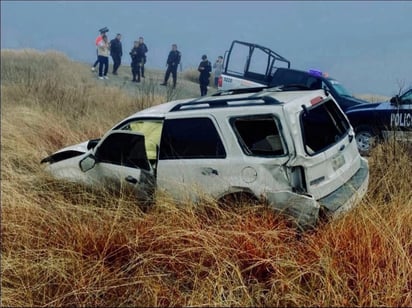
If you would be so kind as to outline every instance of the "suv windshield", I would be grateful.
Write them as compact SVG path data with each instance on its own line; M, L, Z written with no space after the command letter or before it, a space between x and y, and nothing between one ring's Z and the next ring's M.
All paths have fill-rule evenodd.
M402 103L409 104L411 104L412 102L412 89L411 89L407 91L403 94L401 96Z
M344 115L332 100L328 100L309 109L304 109L300 117L302 128L302 134L306 152L311 155L315 154L331 146L343 138L347 133L350 127L350 126Z
M343 86L342 84L335 80L330 78L328 78L328 80L335 90L340 96L352 96Z

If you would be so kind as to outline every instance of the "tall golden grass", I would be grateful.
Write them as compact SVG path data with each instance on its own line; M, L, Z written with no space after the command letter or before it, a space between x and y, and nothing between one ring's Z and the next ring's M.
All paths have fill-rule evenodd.
M116 194L51 179L39 164L40 159L63 146L98 137L119 120L146 105L160 103L163 97L154 95L151 99L129 94L119 87L99 84L90 74L88 66L73 62L62 54L29 50L17 51L4 50L1 54L1 246L1 306L273 306L412 306L412 197L410 177L412 167L410 153L403 144L389 143L377 147L370 156L370 186L367 194L358 207L334 221L326 222L309 232L301 233L289 226L287 222L263 205L240 204L231 209L219 207L210 199L199 205L174 203L165 196L160 196L151 208L140 207L126 191Z

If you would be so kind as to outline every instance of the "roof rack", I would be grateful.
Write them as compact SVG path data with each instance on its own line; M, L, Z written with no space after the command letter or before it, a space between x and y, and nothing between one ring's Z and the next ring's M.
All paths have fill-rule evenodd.
M254 93L262 91L263 89L267 89L269 87L267 86L261 86L259 87L240 88L239 88L220 91L211 95L212 96L235 95L233 94L235 94Z
M208 100L207 101L204 97L187 102L178 104L173 107L170 112L176 111L180 111L194 109L220 108L239 106L248 106L265 105L269 105L280 104L281 102L272 97L268 96L254 96L235 98L231 97L223 97L218 99Z

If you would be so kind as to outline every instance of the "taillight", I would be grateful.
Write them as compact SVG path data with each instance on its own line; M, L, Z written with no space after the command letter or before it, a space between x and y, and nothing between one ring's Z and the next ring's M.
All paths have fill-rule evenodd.
M223 82L223 78L221 75L218 79L218 87L222 87Z
M318 96L316 97L312 99L311 99L310 103L311 101L311 105L315 105L321 102L323 99L321 96Z

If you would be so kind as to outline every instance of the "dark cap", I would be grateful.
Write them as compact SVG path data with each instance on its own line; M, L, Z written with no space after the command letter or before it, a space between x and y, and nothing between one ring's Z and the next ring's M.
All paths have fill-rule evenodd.
M207 56L206 55L202 55L201 59L202 57L202 61L203 60L207 59Z
M109 29L106 27L104 27L100 29L99 30L100 33L104 33L109 32Z

